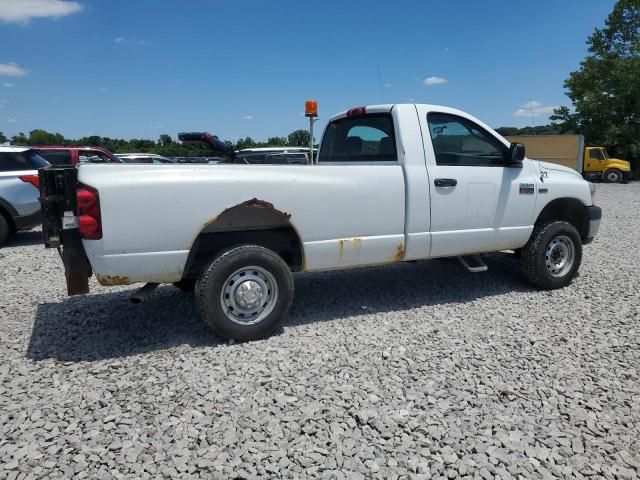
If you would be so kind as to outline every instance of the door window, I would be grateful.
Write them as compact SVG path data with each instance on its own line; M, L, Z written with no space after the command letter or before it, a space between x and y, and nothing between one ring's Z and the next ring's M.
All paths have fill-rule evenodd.
M98 151L86 150L80 150L78 153L78 163L111 163L111 159L107 155L102 152Z
M393 162L397 160L392 118L390 114L370 114L361 116L344 118L331 122L327 127L320 151L319 162Z
M601 150L599 149L591 149L589 152L589 156L591 160L604 160L604 157Z
M505 157L508 151L506 147L497 139L473 122L464 118L455 115L440 113L428 113L427 120L431 137L437 165L472 166L503 166Z
M28 150L21 152L6 152L0 153L0 172L36 170L45 167L50 164L34 151Z
M41 150L37 152L50 163L53 165L72 165L71 152L70 150Z

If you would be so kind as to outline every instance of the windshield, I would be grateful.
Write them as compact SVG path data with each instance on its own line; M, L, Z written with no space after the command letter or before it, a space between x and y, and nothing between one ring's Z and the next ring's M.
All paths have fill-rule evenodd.
M607 151L605 150L607 149L602 149L602 153L603 153L605 159L609 159L610 158Z

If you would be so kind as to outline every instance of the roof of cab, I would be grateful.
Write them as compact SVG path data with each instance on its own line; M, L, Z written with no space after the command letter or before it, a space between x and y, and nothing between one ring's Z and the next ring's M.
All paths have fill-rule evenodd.
M26 146L12 145L0 144L0 152L22 152L30 149L32 147Z

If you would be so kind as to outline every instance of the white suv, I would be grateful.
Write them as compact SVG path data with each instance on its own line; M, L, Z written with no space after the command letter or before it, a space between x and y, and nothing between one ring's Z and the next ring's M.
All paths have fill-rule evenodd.
M4 245L11 234L19 230L27 230L33 228L41 223L39 191L38 169L50 165L47 161L34 151L28 147L0 145L0 247Z

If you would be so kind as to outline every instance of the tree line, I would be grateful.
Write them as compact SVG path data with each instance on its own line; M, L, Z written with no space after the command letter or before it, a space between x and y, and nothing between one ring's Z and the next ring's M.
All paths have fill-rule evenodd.
M20 145L39 145L43 146L58 145L82 145L102 147L114 153L138 152L153 153L169 157L182 156L211 156L211 151L196 145L190 145L177 142L168 134L161 134L157 141L146 139L116 139L99 136L88 136L76 139L68 139L59 133L54 133L41 129L34 129L27 135L20 133L8 138L0 131L0 144L9 141L13 144ZM306 130L295 130L285 137L271 137L262 142L248 137L237 140L233 145L237 149L271 146L295 146L308 147L310 135Z

